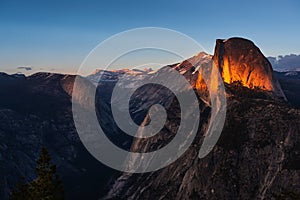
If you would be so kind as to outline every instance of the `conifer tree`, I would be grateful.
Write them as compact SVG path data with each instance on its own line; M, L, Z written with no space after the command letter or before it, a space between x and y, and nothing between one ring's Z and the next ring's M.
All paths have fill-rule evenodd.
M43 147L40 155L36 162L37 162L36 172L38 177L29 184L23 183L18 184L17 189L11 193L10 200L60 200L64 199L64 193L62 184L59 177L56 172L56 166L51 164L51 157L45 147Z

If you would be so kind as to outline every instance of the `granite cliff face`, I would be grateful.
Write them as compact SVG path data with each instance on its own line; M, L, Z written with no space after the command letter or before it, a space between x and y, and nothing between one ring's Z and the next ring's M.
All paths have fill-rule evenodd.
M274 75L272 67L269 62L254 43L246 39L240 38L232 38L225 40L217 39L216 43L214 55L209 55L203 52L200 53L178 64L171 66L186 77L197 91L203 101L209 103L209 92L216 92L223 81L226 84L239 84L250 89L265 91L271 98L281 100L287 100L276 77ZM221 76L221 77L216 76L218 70Z
M225 83L232 83L238 81L242 83L242 85L247 87L252 88L258 87L264 90L271 91L279 97L285 98L285 97L277 80L274 76L272 67L270 63L266 57L262 54L260 50L253 42L246 39L240 38L231 38L226 40L222 40L220 39L216 40L215 52L214 53L213 60L216 65L219 69L223 79Z
M203 159L198 159L198 153L207 125L207 119L201 120L201 129L189 150L174 163L158 171L144 174L124 174L116 179L109 193L104 199L281 199L298 199L300 194L300 181L299 128L300 111L272 101L255 98L234 98L229 99L227 119L221 137L211 153ZM153 150L153 144L164 146L176 132L176 125L168 123L165 129L160 132L160 136L148 141L135 141L133 147L135 151L144 149ZM208 114L209 108L202 105L201 114L205 118ZM177 111L178 107L174 106L173 118L178 119Z

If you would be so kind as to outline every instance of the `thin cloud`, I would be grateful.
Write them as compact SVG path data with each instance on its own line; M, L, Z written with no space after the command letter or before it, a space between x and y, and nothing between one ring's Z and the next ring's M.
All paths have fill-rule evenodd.
M21 67L17 67L17 69L22 70L31 71L32 69L32 67L28 66L19 66Z

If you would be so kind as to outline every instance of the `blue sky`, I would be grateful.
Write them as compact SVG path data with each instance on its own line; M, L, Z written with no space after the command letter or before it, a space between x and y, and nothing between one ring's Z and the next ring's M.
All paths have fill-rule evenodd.
M131 0L75 1L59 1L55 0L47 1L28 1L0 0L0 70L12 73L25 69L17 69L18 66L31 66L36 71L55 71L67 73L74 73L87 54L99 43L112 35L129 29L148 26L170 28L188 35L200 43L212 55L216 38L226 38L234 36L240 36L253 40L261 49L266 56L273 56L293 53L300 54L300 22L300 1L262 1L257 0L221 1L180 1L174 0L170 1L156 0L149 1Z

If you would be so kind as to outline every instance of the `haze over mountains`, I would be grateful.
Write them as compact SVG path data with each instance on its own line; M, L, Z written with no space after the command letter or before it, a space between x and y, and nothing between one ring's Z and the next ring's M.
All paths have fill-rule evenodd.
M113 119L111 108L111 97L113 89L120 77L125 75L125 83L122 87L132 87L142 78L156 76L160 71L119 70L113 71L97 71L89 76L80 78L86 81L80 90L73 91L75 76L49 73L39 73L29 76L0 74L0 124L0 176L1 182L0 199L7 199L10 190L23 175L28 180L34 179L34 162L41 146L46 146L58 167L58 171L62 177L66 192L67 199L146 199L276 199L292 199L300 196L300 109L299 101L300 77L296 74L274 73L270 63L253 42L242 38L232 38L225 40L217 40L214 56L202 52L187 60L167 66L178 71L191 83L198 98L201 117L196 138L184 155L171 165L155 172L140 174L120 173L100 163L89 154L80 141L73 122L71 108L71 99L73 94L80 103L84 103L86 90L91 87L97 87L96 106L99 113L98 120L108 138L121 148L134 151L151 151L161 148L169 142L177 132L180 121L180 105L172 92L155 84L142 87L135 92L129 105L132 118L139 125L148 120L148 111L152 104L160 103L166 108L168 117L164 127L157 135L147 140L134 138L121 131ZM211 118L211 107L207 89L208 84L220 83L211 73L211 83L204 83L203 73L207 73L205 66L215 63L224 81L227 99L227 113L225 125L221 137L212 152L202 160L197 157ZM120 96L115 100L120 100L124 97Z
M282 56L282 55L275 57L268 57L268 59L272 65L274 70L281 72L284 71L300 71L300 55L292 54L288 55L286 55Z

